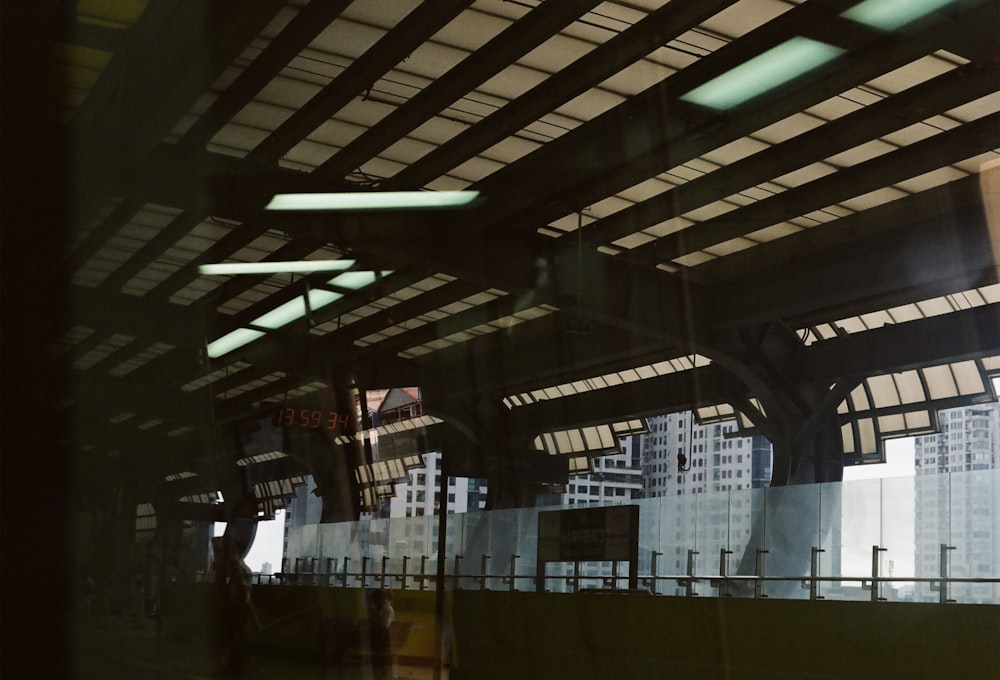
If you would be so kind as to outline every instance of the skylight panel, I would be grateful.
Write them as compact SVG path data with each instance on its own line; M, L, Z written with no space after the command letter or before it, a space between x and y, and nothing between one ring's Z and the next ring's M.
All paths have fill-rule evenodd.
M643 233L659 238L671 234L678 232L694 224L694 222L686 217L678 216L659 223L643 230Z
M198 278L193 280L186 286L171 294L169 301L174 304L188 305L200 299L213 290L222 285L222 281L203 278ZM154 270L152 266L147 268L143 273L133 278L123 290L130 289L140 295L150 291L176 271L176 268L156 265L157 276L151 275Z
M618 239L613 242L613 246L629 250L648 244L656 240L656 238L642 231L640 231Z
M753 133L753 137L773 145L786 141L820 126L826 122L821 118L805 113L797 113L758 130Z
M148 363L154 359L173 349L173 345L158 342L150 345L134 356L126 361L119 364L110 370L110 374L116 377L121 377Z
M696 251L671 260L674 263L683 267L694 267L717 258L713 255L705 251Z
M115 352L125 347L135 340L135 337L127 334L114 334L104 341L92 349L76 359L73 363L74 368L80 370L85 370L94 366Z
M218 380L250 367L250 364L242 361L235 361L225 367L210 372L204 376L189 382L182 386L181 389L186 392L191 392L199 389Z
M853 166L894 151L899 148L880 140L871 140L862 144L829 157L825 159L825 163L841 168Z
M789 222L782 222L747 234L747 238L758 243L765 243L777 240L801 231L804 228Z
M904 197L908 194L894 187L886 187L881 189L849 199L843 201L839 204L850 210L857 211L867 210Z
M893 186L902 191L910 193L917 193L937 187L968 176L968 173L954 167L948 166L897 183Z
M724 257L753 247L760 244L747 237L739 237L737 238L728 240L706 248L705 252L717 257Z
M985 391L986 387L983 381L982 376L976 363L971 361L951 364L960 395L969 395L980 394Z

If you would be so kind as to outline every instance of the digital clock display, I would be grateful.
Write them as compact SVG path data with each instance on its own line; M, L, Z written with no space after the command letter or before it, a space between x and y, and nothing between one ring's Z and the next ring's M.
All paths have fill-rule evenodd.
M346 413L341 414L335 411L310 408L298 408L286 406L280 409L276 416L276 424L281 426L321 430L335 430L339 428L347 429L350 419L350 414Z

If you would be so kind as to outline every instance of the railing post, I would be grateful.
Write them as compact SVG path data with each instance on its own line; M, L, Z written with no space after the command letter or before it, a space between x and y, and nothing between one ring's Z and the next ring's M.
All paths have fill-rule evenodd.
M887 550L876 545L872 546L872 569L871 573L872 577L870 588L871 594L870 598L873 603L885 600L880 595L880 579L879 575L880 569L879 561L880 553Z
M480 590L487 590L487 564L491 557L489 554L482 554L481 563L481 569L479 581Z
M754 585L754 593L755 599L765 598L768 596L764 592L764 583L763 579L765 575L765 555L769 552L765 549L757 548L755 551L755 575L757 578Z
M508 591L512 592L516 590L516 566L517 560L520 556L516 554L512 554L510 558L510 568L508 582Z
M722 597L730 597L730 591L728 577L728 556L732 554L732 551L721 547L720 552L720 569L719 596Z
M574 561L574 574L572 578L573 588L573 592L576 593L579 591L580 569L580 565L579 561Z
M342 573L340 577L344 587L347 587L348 575L348 565L350 558L349 556L345 555L343 559L343 568Z
M808 587L810 594L810 600L815 600L824 599L819 590L820 566L820 555L826 550L816 547L811 547L810 576L808 580ZM805 583L802 587L806 587Z
M405 554L402 559L402 572L401 576L396 576L397 580L401 583L401 589L406 591L407 587L407 567L410 556Z
M687 552L687 578L678 583L685 588L687 598L699 595L694 591L696 559L696 557L700 552L690 549Z
M454 585L454 589L457 590L460 588L460 563L463 558L463 556L457 553L454 557L454 576L455 580Z
M955 602L955 600L949 598L949 551L953 550L956 548L943 543L940 546L940 557L939 572L941 577L939 583L930 583L930 589L939 591L939 603L945 604L946 603Z
M426 563L428 556L422 554L420 565L419 590L425 590L426 584Z
M381 587L384 591L386 588L387 568L387 564L389 560L389 555L383 555L381 559L381 576L380 574Z
M333 585L333 578L335 575L335 560L332 556L327 558L326 572L325 576L326 586L329 587Z
M657 558L663 554L657 551L652 551L651 556L651 563L650 570L651 576L648 578L643 580L647 588L650 588L654 595L657 591Z
M360 582L362 590L366 588L367 572L367 565L369 558L368 556L362 556L362 563L361 572L360 576L355 576Z

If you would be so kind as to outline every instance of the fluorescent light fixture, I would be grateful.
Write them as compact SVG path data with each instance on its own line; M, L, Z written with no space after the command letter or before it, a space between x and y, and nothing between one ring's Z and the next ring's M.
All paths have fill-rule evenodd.
M889 32L894 31L954 2L951 0L866 0L851 8L841 13L841 17L878 29Z
M375 282L378 277L377 273L373 271L350 271L339 275L328 281L329 284L339 287L354 290L358 290ZM390 275L393 271L388 270L380 272L382 277Z
M208 344L207 349L208 356L211 358L216 358L224 355L261 337L264 333L256 330L245 328L239 328L216 340Z
M305 298L301 296L296 297L255 319L251 325L272 329L277 329L305 316L307 312ZM311 289L308 294L310 309L317 309L343 297L340 293L319 289Z
M309 302L311 309L316 310L343 297L343 295L339 293L322 289L311 289L308 294Z
M732 69L683 95L680 100L718 110L730 109L796 78L840 56L845 50L822 42L802 37L795 37Z
M351 193L319 193L275 194L265 209L275 211L298 211L383 210L458 207L467 205L478 197L479 191L423 191L381 192L374 191Z
M295 298L262 315L253 321L252 325L270 329L277 329L289 323L306 315L305 296L296 296ZM239 328L208 344L207 351L209 358L215 358L222 356L263 336L265 332L249 328ZM343 297L341 293L320 289L313 289L308 292L309 307L314 310L331 303Z
M199 266L199 275L257 274L294 273L310 273L320 271L341 271L349 268L355 264L354 260L346 259L332 260L277 261L271 262L239 263L227 263L207 264Z

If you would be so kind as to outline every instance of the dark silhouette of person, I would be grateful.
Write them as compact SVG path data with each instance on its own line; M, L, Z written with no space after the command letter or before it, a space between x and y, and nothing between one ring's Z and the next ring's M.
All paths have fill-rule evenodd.
M392 606L390 593L382 589L375 589L370 596L374 611L368 620L368 629L371 657L375 680L390 680L392 676L392 657L390 628L395 619L395 612Z
M225 539L219 542L220 551L217 555L214 567L216 592L220 608L219 629L220 652L219 673L224 677L242 676L249 650L249 626L251 618L250 601L251 594L252 574L241 558L231 541Z

